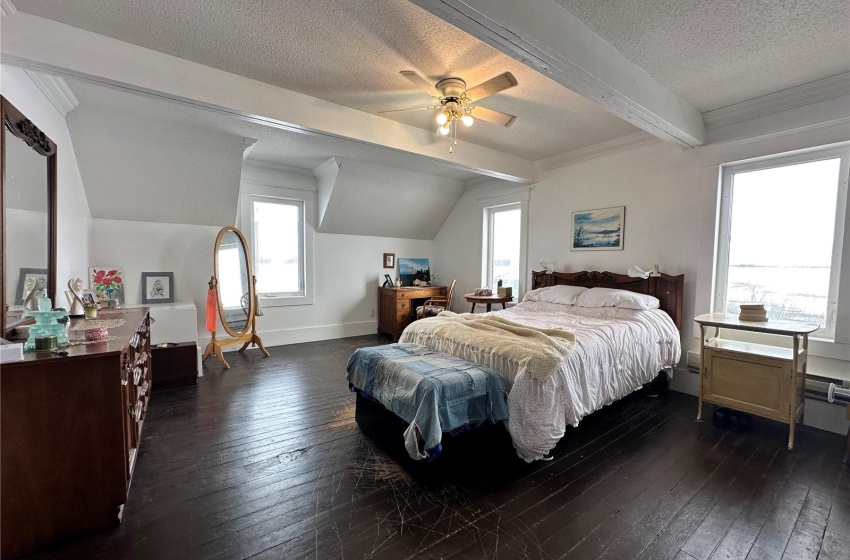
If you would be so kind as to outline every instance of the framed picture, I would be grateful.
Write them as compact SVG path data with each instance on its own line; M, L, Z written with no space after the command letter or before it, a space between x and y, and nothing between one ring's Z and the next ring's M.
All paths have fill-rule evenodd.
M18 285L15 294L15 304L19 305L24 303L24 290L28 279L33 279L35 282L35 290L41 292L41 294L36 294L36 297L46 294L47 284L47 269L33 268L20 268Z
M95 305L97 302L97 295L93 290L89 289L85 289L82 293L82 298L84 305L90 304L91 305Z
M148 304L161 303L173 303L174 299L173 288L173 272L142 272L142 303Z
M383 253L383 268L395 268L395 253Z
M398 258L399 271L399 275L403 286L425 286L430 285L431 278L430 263L428 258Z
M90 267L90 288L96 293L97 297L100 302L105 302L111 299L115 301L118 305L124 303L124 280L123 269L118 267Z
M572 236L571 251L608 250L623 250L623 242L625 206L585 211L577 211L572 213Z

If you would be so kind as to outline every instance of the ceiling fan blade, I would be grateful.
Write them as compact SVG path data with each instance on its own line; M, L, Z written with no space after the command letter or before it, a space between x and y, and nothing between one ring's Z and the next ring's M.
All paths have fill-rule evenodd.
M494 94L517 85L518 83L515 77L510 72L506 72L465 91L466 97L472 102Z
M405 70L400 72L400 73L420 89L432 97L439 99L440 97L439 93L435 88L433 84L431 84L414 71Z
M379 111L378 114L394 113L401 112L413 111L422 110L433 110L438 108L438 106L430 106L428 107L420 107L404 109L393 110Z
M508 127L512 125L516 119L516 117L502 112L489 109L479 106L474 106L467 111L474 118L498 125Z

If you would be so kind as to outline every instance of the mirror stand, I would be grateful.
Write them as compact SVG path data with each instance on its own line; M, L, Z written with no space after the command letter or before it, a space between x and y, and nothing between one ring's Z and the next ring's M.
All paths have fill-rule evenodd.
M236 227L226 226L219 233L216 239L214 251L214 275L210 278L207 308L207 329L211 334L211 338L204 351L202 361L214 354L226 370L231 368L223 355L223 348L241 343L240 353L252 345L257 346L265 357L270 356L257 332L256 321L258 300L256 294L256 278L252 272L250 255L247 243L242 233ZM230 338L218 338L217 333L219 321ZM216 307L219 320L215 319L216 311Z
M251 320L251 330L235 338L223 339L217 339L215 330L211 332L211 339L205 348L201 361L205 361L210 355L214 355L221 363L226 370L230 368L228 362L224 359L222 348L242 343L244 345L237 351L242 352L252 345L258 347L265 357L271 356L264 346L261 337L257 334L256 321L256 315ZM217 289L218 282L215 276L211 276L210 283L211 288ZM256 277L252 276L252 282L255 292L256 282Z

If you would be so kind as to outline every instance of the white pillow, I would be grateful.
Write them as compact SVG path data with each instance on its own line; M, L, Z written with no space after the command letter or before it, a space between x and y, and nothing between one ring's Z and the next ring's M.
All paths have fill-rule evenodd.
M583 307L616 307L632 309L657 309L660 305L659 301L656 297L620 289L602 288L596 287L588 290L580 294L576 300L575 305Z
M577 286L559 285L548 287L533 290L527 293L522 301L533 301L544 302L568 305L575 305L576 301L580 294L587 291L587 288Z

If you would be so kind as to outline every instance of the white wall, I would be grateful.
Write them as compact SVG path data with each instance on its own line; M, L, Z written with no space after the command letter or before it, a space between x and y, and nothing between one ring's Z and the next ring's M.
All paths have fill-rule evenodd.
M822 118L820 123L808 123L800 128L776 133L777 123L765 128L775 132L758 138L741 139L686 151L660 142L579 162L546 172L529 193L528 270L539 270L541 261L557 261L557 271L602 270L624 273L633 263L645 268L658 263L667 274L685 274L683 350L699 348L698 331L690 318L709 311L713 276L714 244L720 164L846 141L850 130L846 107L836 118ZM481 283L482 217L480 198L492 195L505 185L492 184L469 190L462 196L435 239L435 264L444 274L459 278L459 294ZM626 205L624 251L573 252L569 250L571 215L574 211ZM809 372L846 379L850 370L850 295L845 287L850 286L850 227L845 228L838 326L835 343L812 342ZM836 416L829 421L807 417L807 422L840 431L848 429L840 407L829 407L824 414ZM685 352L673 387L695 394L697 376L686 371ZM778 114L771 117L780 124L787 115ZM453 307L463 306L462 298Z
M269 346L374 333L377 329L377 317L372 314L377 308L377 288L384 272L396 276L394 271L382 268L382 256L384 252L394 253L399 257L433 257L433 241L367 236L315 233L312 260L315 281L314 304L278 307L266 306L257 324L265 344ZM213 273L213 246L220 227L98 219L93 219L92 264L124 268L126 304L132 305L141 303L141 272L174 272L176 302L194 302L198 312L198 331L201 346L208 342L210 336L205 331L205 310L208 280ZM316 187L315 179L302 172L285 173L278 168L250 174L254 184L294 188L313 193ZM444 278L435 266L435 272L442 282Z
M89 249L92 225L90 213L82 180L77 163L77 158L64 116L51 103L22 69L0 64L0 92L4 96L56 143L58 156L57 199L57 288L59 304L64 304L63 288L71 277L86 278L89 261ZM6 244L22 243L27 240L6 239Z
M207 283L213 272L213 246L220 227L210 226L99 219L94 219L92 231L91 264L95 266L124 268L125 304L132 305L142 304L141 272L174 272L174 303L194 302L198 311L199 331L203 332L207 287Z

